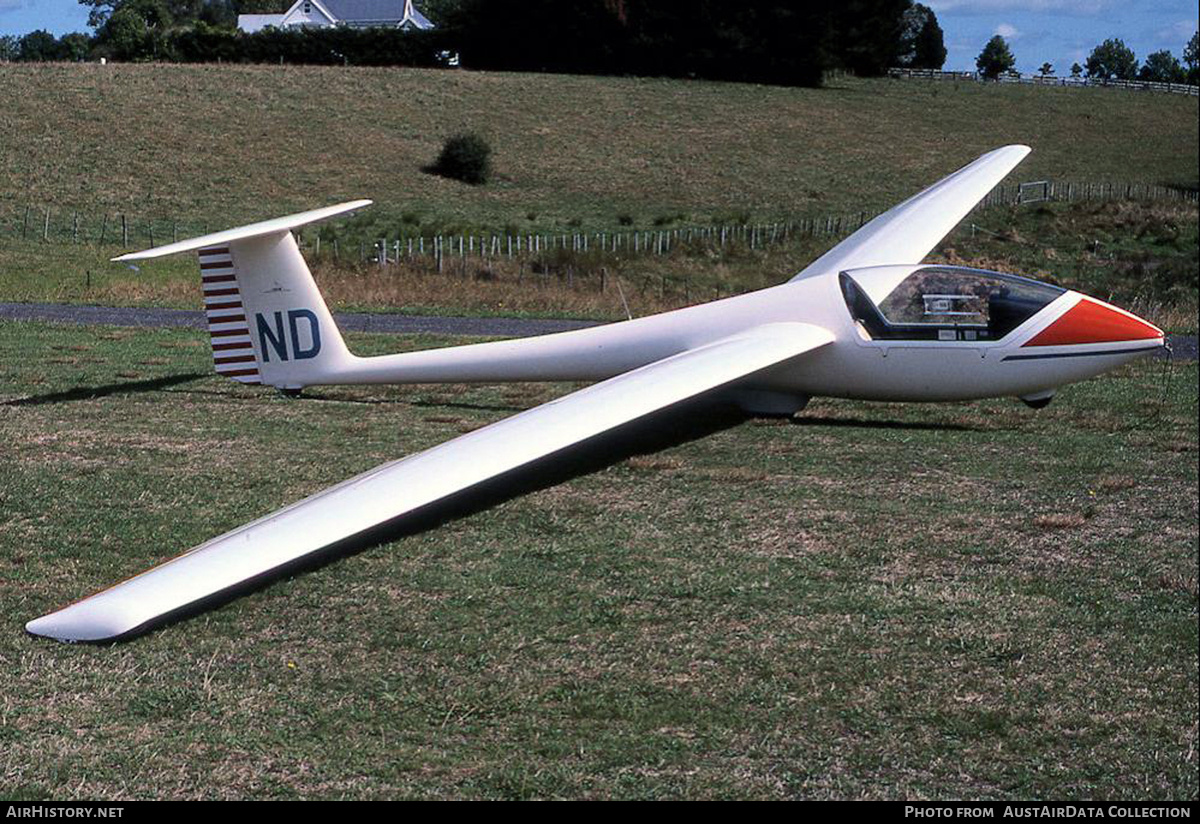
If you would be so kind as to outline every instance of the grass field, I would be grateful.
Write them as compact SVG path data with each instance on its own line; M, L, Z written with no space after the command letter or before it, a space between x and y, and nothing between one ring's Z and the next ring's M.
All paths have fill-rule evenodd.
M1149 183L1195 188L1200 175L1196 98L1108 90L840 79L819 90L702 82L390 69L240 66L10 64L0 67L0 83L8 92L0 152L0 299L195 306L193 263L168 260L135 273L107 261L120 247L38 242L48 208L60 239L78 215L84 238L115 237L118 211L139 218L131 245L147 246L145 219L159 219L157 243L176 219L187 234L362 195L377 199L345 232L360 238L476 230L521 233L646 229L865 213L886 209L981 153L1005 142L1025 142L1035 148L1014 178ZM613 289L597 293L599 268L622 289L636 315L780 282L834 242L825 237L752 253L693 250L663 258L540 260L459 272L458 282L428 275L426 264L385 270L317 259L316 273L335 307L386 311L623 317L624 305ZM1051 278L1136 309L1172 331L1196 331L1197 220L1195 204L1087 204L984 211L942 245L946 259ZM466 126L484 131L496 148L497 181L472 188L423 173L446 135Z
M829 248L839 237L797 237L786 243L752 250L740 243L724 249L686 246L667 256L554 253L508 261L470 259L464 267L451 255L445 271L437 274L429 258L387 267L334 260L327 252L307 255L320 287L333 309L431 314L488 314L621 319L626 305L638 316L783 282ZM1196 333L1200 234L1196 203L1103 202L990 207L973 214L937 248L929 259L1027 275L1067 286L1126 307L1174 333ZM200 305L197 264L192 256L169 258L132 269L108 260L122 251L119 247L12 241L0 246L0 300L166 306L195 309Z
M6 110L0 126L0 221L12 227L26 206L76 210L95 218L105 212L226 225L357 197L371 197L381 204L368 219L393 226L401 220L433 232L467 226L536 232L578 227L612 229L623 218L640 227L664 219L703 224L882 209L991 149L1007 143L1029 143L1035 151L1019 170L1019 179L1139 182L1195 187L1199 179L1197 98L1106 90L841 79L820 90L703 82L422 70L247 66L10 64L0 67ZM465 127L481 130L493 143L498 179L486 187L469 187L424 173L446 136Z
M608 797L1194 799L1198 793L1197 364L1174 364L1165 392L1163 364L1142 363L1068 389L1040 413L1010 401L928 406L815 401L798 424L755 420L638 455L614 456L608 466L277 583L227 606L119 646L63 646L24 635L23 622L334 481L553 397L566 386L330 388L299 402L213 378L202 333L0 323L0 668L0 796L10 799L312 797ZM452 341L358 336L351 343L365 353Z

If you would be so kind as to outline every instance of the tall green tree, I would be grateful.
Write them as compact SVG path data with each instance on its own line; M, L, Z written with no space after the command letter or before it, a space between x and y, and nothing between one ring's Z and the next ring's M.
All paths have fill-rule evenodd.
M1007 42L1003 36L997 34L990 39L981 52L976 61L977 70L985 79L996 80L1000 75L1010 71L1015 67L1015 58Z
M215 24L234 22L239 11L237 0L161 0L155 4L161 6L168 21L186 24L202 21ZM79 0L80 4L89 8L88 25L98 31L119 9L132 6L136 11L142 4L137 0ZM142 10L138 12L150 27L160 25L160 21L153 19ZM242 0L241 5L251 5L264 0ZM274 5L281 5L285 0L271 0ZM283 12L289 4L278 10Z
M902 20L903 25L900 43L900 52L896 64L901 67L940 70L944 64L947 54L943 32L932 9L921 3L915 3L904 12Z
M89 8L88 24L93 30L97 30L104 25L121 2L121 0L79 0L79 4Z
M121 0L97 31L96 48L101 55L128 61L170 58L168 32L173 22L165 0Z
M841 0L841 2L811 3L804 4L804 8L817 12L818 16L809 24L826 28L825 35L830 47L828 58L830 64L848 69L861 76L877 76L885 74L888 68L897 65L901 49L904 26L904 14L911 5L911 0Z
M73 32L63 36L59 42L61 59L74 62L81 62L89 58L93 43L93 39L85 33Z
M26 62L41 62L56 61L62 59L60 44L53 34L45 30L35 30L20 37L17 43L17 59Z
M461 0L456 14L449 14L446 25L457 33L465 65L498 69L673 76L817 86L826 65L839 65L868 73L880 73L890 66L897 46L900 17L909 0L824 0L803 4L749 0L697 0L687 3L658 0ZM894 8L891 18L882 11Z
M1085 63L1088 78L1130 80L1136 79L1138 69L1138 61L1133 51L1120 38L1110 38L1095 47Z
M1178 59L1169 50L1160 50L1149 55L1138 73L1138 79L1152 82L1173 83L1180 83L1185 80L1186 74Z
M931 9L917 39L915 65L922 68L941 70L945 63L947 55L947 49L944 42L944 33Z
M1187 82L1195 84L1200 82L1200 31L1194 33L1183 52L1183 62L1186 68L1186 76Z

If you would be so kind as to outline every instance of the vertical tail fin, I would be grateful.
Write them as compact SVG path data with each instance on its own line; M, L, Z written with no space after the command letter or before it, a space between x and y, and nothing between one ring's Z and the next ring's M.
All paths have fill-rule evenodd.
M290 232L294 228L368 205L371 201L356 201L220 232L116 258L121 261L150 259L187 251L198 252L206 318L217 373L246 384L263 383L287 390L326 381L353 360Z

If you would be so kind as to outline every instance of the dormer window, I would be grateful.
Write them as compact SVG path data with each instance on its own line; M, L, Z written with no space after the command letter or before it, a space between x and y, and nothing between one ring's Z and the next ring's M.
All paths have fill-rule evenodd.
M303 3L302 11L306 15L311 14L312 8L310 1Z

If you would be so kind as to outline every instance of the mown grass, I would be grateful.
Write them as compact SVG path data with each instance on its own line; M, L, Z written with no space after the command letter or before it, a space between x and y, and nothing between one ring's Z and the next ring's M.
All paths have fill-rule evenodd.
M6 103L0 126L0 221L11 230L29 206L81 212L95 223L103 213L227 225L357 197L375 198L380 208L363 217L364 227L420 226L426 233L485 227L529 232L615 227L620 221L644 228L666 221L702 224L879 209L894 203L988 150L1007 143L1029 143L1035 152L1019 169L1020 179L1140 182L1194 187L1200 176L1196 98L1108 90L840 79L819 90L705 82L456 71L283 66L10 64L0 68ZM445 137L464 129L480 131L493 146L497 182L477 188L424 173Z
M627 460L283 581L219 609L119 646L63 646L24 635L23 622L329 483L557 395L564 386L334 388L296 402L209 376L208 349L201 333L0 323L0 668L0 795L7 798L584 797L1196 798L1197 792L1197 364L1175 363L1164 395L1162 364L1143 363L1063 391L1049 408L1035 413L1011 401L927 406L815 401L798 425L758 420ZM450 342L358 336L351 343L364 353Z

